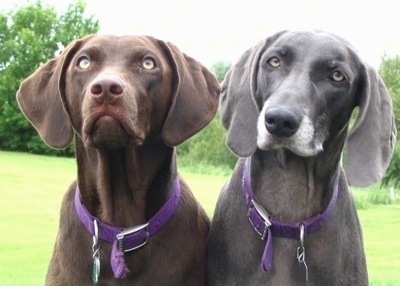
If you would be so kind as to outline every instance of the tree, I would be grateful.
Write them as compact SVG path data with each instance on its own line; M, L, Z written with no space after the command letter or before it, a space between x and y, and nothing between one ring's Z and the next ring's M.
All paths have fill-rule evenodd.
M219 112L218 112L215 118L200 132L188 140L178 147L179 158L182 163L187 166L205 166L210 165L216 167L221 167L225 169L233 169L237 159L229 150L226 146L226 130L222 125ZM224 62L218 62L211 67L211 71L215 74L219 82L222 82L231 65L230 63Z
M400 56L391 57L384 55L379 69L379 73L385 83L392 98L396 124L397 130L397 139L399 139L400 123ZM400 187L400 143L397 143L391 163L384 177L381 182L383 186L391 186Z
M52 150L44 144L28 121L24 118L17 105L15 95L21 81L30 75L43 63L57 56L67 44L73 40L98 31L99 27L98 21L93 19L93 16L86 18L82 17L87 4L82 0L78 0L75 4L70 4L66 12L58 16L54 7L42 5L41 1L13 10L6 15L0 14L0 134L0 149L24 151L35 153L67 154L72 155L74 151L71 147L62 152Z
M226 74L229 70L231 67L231 63L229 62L224 61L220 61L212 65L211 69L214 73L216 75L217 79L220 83L222 82Z
M391 57L384 55L378 72L381 77L385 83L392 98L393 103L393 107L396 120L396 125L399 135L400 127L400 56Z

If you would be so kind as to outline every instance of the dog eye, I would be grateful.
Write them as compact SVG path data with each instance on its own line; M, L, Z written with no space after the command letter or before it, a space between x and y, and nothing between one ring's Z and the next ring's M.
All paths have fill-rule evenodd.
M78 67L84 70L89 68L91 64L90 60L86 57L81 57L78 61Z
M332 73L331 78L333 80L337 82L341 82L341 81L345 80L345 76L340 72L338 71L336 71Z
M156 65L155 64L155 60L149 57L147 57L143 59L141 66L145 69L149 70L154 69Z
M267 63L272 67L276 68L280 66L280 60L276 57L271 57L271 58L267 60Z

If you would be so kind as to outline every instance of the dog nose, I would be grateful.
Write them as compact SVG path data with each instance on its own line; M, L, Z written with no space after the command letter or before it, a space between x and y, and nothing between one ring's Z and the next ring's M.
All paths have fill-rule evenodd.
M265 125L267 130L273 135L279 137L283 137L283 138L292 136L298 129L300 125L301 119L301 115L297 112L287 108L277 107L271 107L266 110L265 115Z
M108 99L107 100L112 102L112 101L122 97L124 89L124 85L123 82L119 79L120 78L107 76L108 77L104 77L96 78L93 82L90 89L92 95L96 100L101 101Z

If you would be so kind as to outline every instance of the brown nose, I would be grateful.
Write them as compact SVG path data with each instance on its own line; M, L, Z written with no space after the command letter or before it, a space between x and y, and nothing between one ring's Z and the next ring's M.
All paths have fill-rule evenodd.
M100 102L107 100L108 102L112 102L119 99L123 94L124 89L124 85L122 81L118 77L108 76L103 77L99 77L94 80L92 84L90 89L92 97L97 101Z

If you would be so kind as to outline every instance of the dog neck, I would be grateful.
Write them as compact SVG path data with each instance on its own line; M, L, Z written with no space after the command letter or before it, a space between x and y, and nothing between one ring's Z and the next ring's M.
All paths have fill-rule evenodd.
M297 250L297 258L300 263L304 263L304 237L317 230L329 219L336 206L336 204L339 188L338 184L334 185L334 190L328 206L324 211L311 217L306 220L294 222L292 223L284 222L269 215L262 205L258 204L255 200L249 180L249 164L251 164L251 159L248 159L244 162L242 178L242 190L248 209L248 217L251 224L255 231L260 235L262 240L266 240L266 245L264 249L262 260L262 266L265 271L270 271L272 267L273 251L272 237L275 236L284 237L294 239L299 239L300 245L300 249ZM306 282L308 279L308 275L306 271Z
M286 149L279 149L268 151L257 150L251 159L251 183L256 201L260 203L271 215L285 221L297 221L304 220L324 210L330 201L335 184L337 184L340 173L340 153L334 160L325 158L324 152L314 157L301 157Z
M160 140L146 141L142 146L131 146L114 150L89 148L85 147L79 137L75 139L76 156L78 163L78 182L83 203L90 212L106 223L118 226L127 226L141 224L157 212L168 198L172 188L172 184L177 173L176 168L175 149L167 146Z

